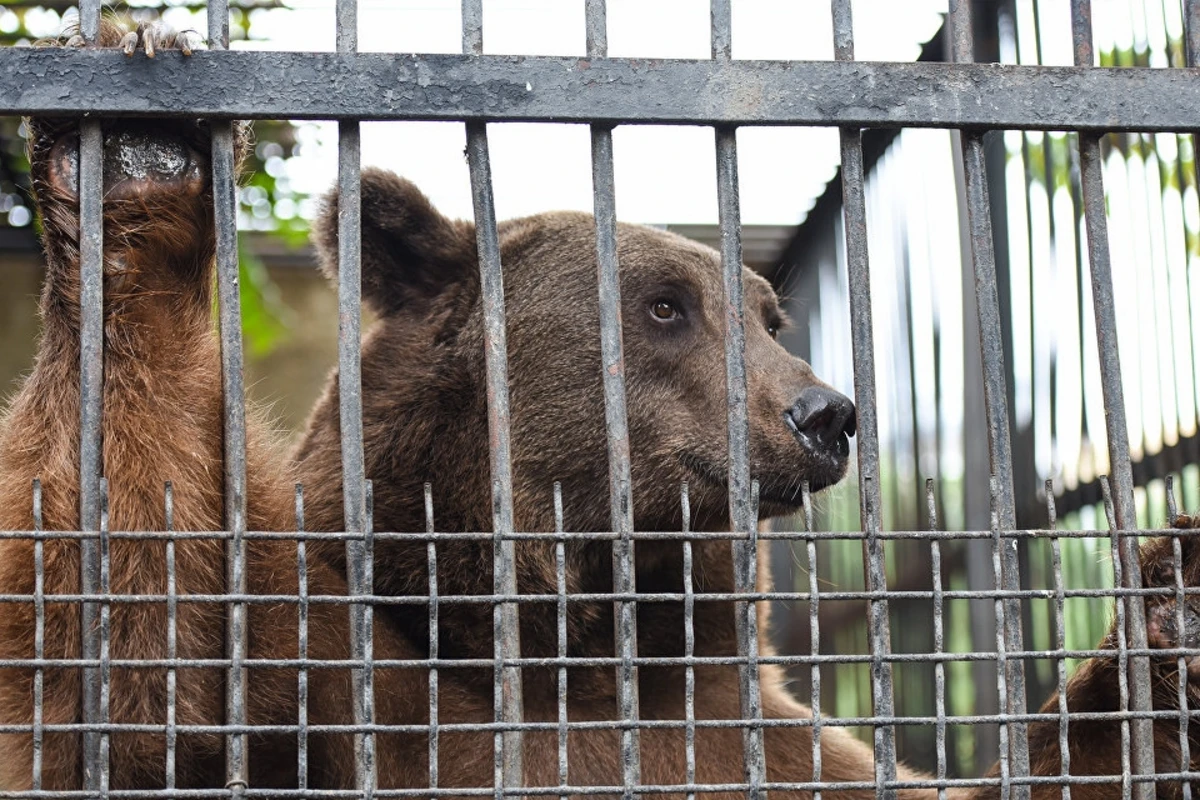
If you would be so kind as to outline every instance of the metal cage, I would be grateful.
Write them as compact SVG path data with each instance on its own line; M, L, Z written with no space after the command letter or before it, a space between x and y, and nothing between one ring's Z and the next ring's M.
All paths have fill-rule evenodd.
M1134 485L1117 344L1100 143L1109 131L1192 131L1200 127L1200 80L1195 69L1107 69L1094 66L1089 0L1070 0L1075 67L1006 66L974 63L970 2L950 0L950 63L856 62L850 0L833 0L834 62L735 61L731 54L731 0L711 0L712 57L709 61L609 59L604 0L586 0L587 70L575 59L484 55L482 0L463 0L462 56L359 53L355 0L337 0L337 53L231 52L227 1L208 2L210 50L189 60L162 59L149 83L112 52L0 49L0 113L77 115L81 120L82 382L81 532L6 531L7 537L77 537L82 544L83 614L83 723L55 728L84 734L85 792L33 791L5 797L378 796L652 794L733 791L758 799L770 791L868 790L889 798L901 789L998 785L1004 796L1028 796L1031 785L1104 782L1070 775L1030 779L1026 726L1040 716L1026 708L1024 662L1032 658L1056 658L1059 691L1066 685L1064 658L1102 655L1096 650L1028 652L1022 637L1021 601L1050 599L1061 631L1064 601L1072 596L1115 596L1121 625L1122 711L1127 758L1115 780L1129 796L1151 797L1155 767L1146 619L1138 562ZM388 536L424 537L434 575L440 534L432 526L420 533L374 532L364 456L360 364L360 120L439 120L465 123L485 315L494 528L495 580L494 723L495 785L471 790L428 787L412 790L375 789L373 734L389 728L373 705L372 543ZM209 791L117 792L108 786L109 722L109 628L108 543L126 534L107 530L100 430L103 380L101 135L95 115L205 117L213 120L212 155L224 392L226 531L203 534L226 539L228 583L226 744L227 786ZM298 725L301 787L293 792L255 789L247 775L246 542L266 534L246 530L246 437L231 120L256 118L337 119L339 127L339 378L345 513L345 540L353 608L359 784L355 792L316 792L303 784L307 722ZM567 713L562 689L557 724L560 786L526 787L522 776L521 734L544 726L523 721L519 645L520 596L513 564L515 541L538 537L558 543L558 597L560 645L552 664L566 675L564 543L583 534L532 534L514 530L503 285L489 161L487 122L577 122L590 124L611 502L612 541L617 632L618 719L601 724L620 731L623 769L608 786L573 786L567 781ZM860 529L786 531L761 531L749 462L736 129L769 125L838 127L857 413ZM617 269L612 136L614 126L650 123L702 124L714 129L725 287L730 533L647 533L634 530ZM959 131L987 426L991 523L985 530L938 531L932 486L928 495L929 531L882 531L879 451L862 130L929 126ZM1059 575L1058 540L1078 534L1055 530L1052 492L1047 530L1019 529L984 134L999 129L1076 131L1111 470L1110 531L1118 590L1067 590ZM695 781L695 716L686 719L688 782L673 787L643 784L638 735L659 722L638 719L636 635L635 542L656 538L681 542L688 571L693 541L729 540L734 556L740 687L746 780L717 787ZM814 735L815 774L768 782L762 738L769 725L868 726L874 731L875 781L852 785L822 781L820 735ZM814 633L820 601L831 599L861 601L868 623L870 654L854 656L819 653L785 656L759 654L756 606L774 600L807 602ZM934 588L902 595L932 602L936 645L932 653L893 655L884 551L897 538L930 543ZM1001 769L996 778L949 778L944 747L947 725L999 722ZM945 712L945 665L957 659L995 663L1000 714L957 718ZM811 720L765 720L759 696L759 666L767 662L811 670L814 708ZM951 598L991 601L997 632L993 651L954 654L944 649L941 607ZM819 707L821 665L869 663L873 714L841 720ZM940 581L941 543L974 539L990 548L993 587L986 592L947 589ZM804 548L812 570L807 591L757 591L757 550L778 540ZM862 541L866 590L830 593L816 583L816 542ZM939 712L925 718L901 717L894 708L893 664L933 663ZM934 726L939 750L936 777L912 782L898 779L896 731L900 725ZM1022 589L1016 542L1048 538L1055 554L1056 589ZM1200 60L1200 2L1185 0L1187 65ZM81 2L82 36L96 39L101 13L99 0ZM437 675L437 586L430 581L431 654L425 666ZM430 764L437 764L437 683L430 691ZM302 577L305 543L323 534L294 533ZM687 667L689 700L696 657L690 651L676 662ZM3 598L35 605L40 617L46 596ZM688 628L694 604L689 571L685 578ZM167 728L168 760L173 765L175 729ZM50 725L33 724L35 750ZM311 664L302 648L300 692ZM297 493L297 531L303 531L302 495ZM309 597L294 598L303 621ZM167 669L188 666L172 652ZM169 543L188 533L160 533Z

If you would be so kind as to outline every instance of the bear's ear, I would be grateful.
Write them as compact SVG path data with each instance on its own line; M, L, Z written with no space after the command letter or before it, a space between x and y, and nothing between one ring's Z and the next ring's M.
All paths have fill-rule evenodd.
M451 220L441 214L415 185L389 171L371 168L363 170L361 178L362 286L363 298L377 314L386 315L420 307L461 281L477 281L477 255L473 225L467 222ZM313 238L323 271L332 279L338 272L338 192L336 188L325 197L313 230Z

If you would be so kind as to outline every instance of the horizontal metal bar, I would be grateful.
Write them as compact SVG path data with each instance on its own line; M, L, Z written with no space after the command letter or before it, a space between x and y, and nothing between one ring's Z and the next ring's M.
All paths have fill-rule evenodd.
M414 658L410 659L374 659L372 665L380 669L432 669L487 668L495 663L489 658ZM362 667L358 659L255 658L244 660L243 665L257 670L276 669L344 669ZM809 666L817 664L849 665L873 663L876 659L868 654L759 655L758 663L785 666ZM673 667L738 666L747 664L747 657L731 656L641 656L631 660L636 666ZM159 669L167 668L192 669L223 668L233 663L230 659L179 659L109 659L106 663L114 668ZM556 657L517 657L504 662L516 667L616 667L625 662L619 657ZM887 662L926 664L962 662L995 661L998 655L995 651L955 653L921 653L891 654ZM1005 658L1029 660L1102 658L1113 661L1120 656L1120 650L1064 649L1004 653ZM99 666L100 659L44 659L0 659L0 668L57 668ZM1148 655L1158 658L1196 655L1196 648L1161 649L1151 648L1140 649L1127 648L1126 655ZM1022 715L985 714L978 717L993 723L1006 719L1025 719ZM1102 718L1117 720L1121 712L1103 712ZM625 724L620 720L606 720L609 725L619 728ZM1178 718L1178 710L1156 712ZM28 731L31 725L16 726ZM890 716L879 716L874 719L890 719Z
M618 592L610 593L594 592L565 595L510 593L441 596L437 602L448 605L517 603L521 604L550 603L565 599L569 603L628 602L664 603L685 601L690 596L685 592L656 592L652 593ZM195 604L233 602L263 605L285 604L298 605L303 601L296 594L230 594L191 594L174 598L178 604ZM368 595L309 595L304 602L326 605L352 605L363 603L374 605L427 605L431 600L425 595ZM45 602L78 603L87 599L124 605L162 604L170 601L170 595L154 594L114 594L97 592L85 594L41 594ZM859 590L821 592L816 596L826 601L901 600L927 600L935 598L932 590ZM722 602L809 601L813 596L806 592L768 592L697 592L690 595L697 602ZM940 595L946 600L1055 599L1055 589L981 590L946 590ZM1147 589L1106 588L1064 590L1064 598L1172 597L1176 593L1169 586ZM32 603L39 595L2 594L0 604ZM1190 588L1184 591L1188 597L1200 596L1200 589ZM1161 650L1150 648L1144 652L1165 653ZM1136 648L1127 648L1125 652L1134 653Z
M508 731L553 732L559 730L557 721L514 723L492 722L449 723L439 726L440 731L456 733L502 733ZM297 724L216 725L181 725L177 730L186 735L207 734L239 735L254 734L295 734L299 728ZM308 726L308 732L318 734L349 734L367 732L387 734L426 734L430 727L424 724L377 724L369 726L350 724L322 724ZM936 716L914 716L892 717L862 716L858 717L827 717L820 722L821 726L854 727L877 725L896 725L914 728L934 725ZM45 731L55 733L89 731L127 733L163 733L165 726L149 724L93 724L46 724ZM966 715L945 717L946 723L956 725L977 725L1020 722L1050 722L1059 720L1057 712L1018 715ZM1072 720L1083 722L1146 719L1178 720L1180 713L1174 709L1140 714L1132 712L1082 712L1070 715ZM807 717L763 719L750 724L755 727L775 729L812 728L813 720ZM580 720L568 723L568 729L574 731L609 731L622 729L626 723L618 720ZM684 731L691 723L681 719L634 720L631 724L643 729ZM727 719L699 719L694 722L695 729L718 730L740 729L749 725L743 718ZM0 725L0 734L28 733L30 725ZM1020 783L1019 779L1013 776L1012 783ZM1200 712L1191 712L1189 716L1198 716Z
M569 122L828 125L1161 131L1195 129L1200 122L1200 70L1051 67L987 64L651 60L500 56L303 53L238 51L198 52L186 60L172 52L130 61L117 51L0 47L0 114L104 113L108 115L146 115L254 118L416 120L496 120Z
M192 789L167 792L151 790L117 790L110 793L114 800L214 800L231 797L230 789ZM359 796L352 790L289 790L269 788L245 790L246 798L272 798L278 800L354 800ZM572 795L609 795L622 790L619 786L594 786L552 785L535 787L519 787L502 790L506 797ZM745 793L749 787L743 783L657 784L633 787L635 792L648 794L713 793ZM495 794L492 787L430 789L422 788L375 790L378 798L486 797ZM798 792L875 790L875 782L808 781L804 782L767 782L761 788L770 791ZM999 785L999 778L941 779L895 781L886 788L918 789L994 787ZM1114 784L1122 781L1120 776L1054 776L1014 779L1013 784L1065 786ZM89 796L82 791L0 791L0 800L85 800ZM1195 780L1200 772L1158 773L1153 779L1161 781ZM1153 780L1147 776L1141 776L1139 780Z
M1045 538L1076 539L1162 537L1184 538L1198 535L1194 531L1175 529L1134 529L1113 531L1033 529L999 531L1001 539L1034 539ZM376 532L372 538L376 541L426 542L431 541L491 541L497 537L491 532L392 532ZM627 534L633 540L691 541L748 539L747 532L697 531L634 531ZM112 531L107 534L113 540L160 540L231 539L230 531ZM996 534L992 531L953 530L949 531L881 531L877 534L880 539L931 541L990 539ZM626 534L608 531L586 532L543 532L513 531L499 537L506 540L575 541L612 541ZM247 531L242 535L245 540L334 541L352 538L363 538L362 534L345 532L286 531ZM764 531L753 534L761 540L807 541L862 540L862 531ZM98 540L98 532L76 531L0 531L0 539L61 540Z
M168 792L149 790L121 790L110 793L115 800L161 800L165 797L174 800L216 800L230 797L230 791L219 789L193 789ZM246 790L246 798L276 798L280 800L353 800L358 797L353 790L286 790L272 789ZM492 787L430 789L421 788L376 790L375 795L380 798L484 797L494 794ZM738 783L704 784L689 783L685 784L656 784L633 787L636 792L650 794L711 793L745 793L749 785ZM875 790L874 782L807 781L803 782L767 782L762 788L771 791L798 792ZM575 786L570 784L504 789L504 796L552 796L567 793L573 795L607 795L622 791L620 786ZM994 787L999 785L998 778L905 780L888 784L888 788L915 789ZM1093 785L1120 783L1120 776L1055 776L1014 779L1013 783L1060 786ZM0 791L0 800L84 800L89 796L79 791ZM1195 780L1200 772L1158 773L1155 779L1162 781ZM1141 780L1152 780L1144 775Z

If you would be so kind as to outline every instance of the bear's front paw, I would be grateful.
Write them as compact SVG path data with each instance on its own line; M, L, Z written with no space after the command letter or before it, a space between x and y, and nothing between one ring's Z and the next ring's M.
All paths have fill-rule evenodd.
M118 28L116 33L121 36L117 45L127 57L132 57L140 47L148 58L154 58L159 50L177 49L185 56L191 56L194 50L201 47L203 41L195 31L187 30L176 32L158 22L141 22L135 30L121 34ZM87 43L83 36L75 33L66 40L65 47L84 47ZM112 44L110 26L105 26L101 39L102 46Z
M190 56L195 48L199 47L200 39L194 31L186 30L177 33L157 23L140 23L136 30L125 34L121 42L121 47L126 56L132 57L140 45L148 58L154 58L158 49L178 49L185 56Z

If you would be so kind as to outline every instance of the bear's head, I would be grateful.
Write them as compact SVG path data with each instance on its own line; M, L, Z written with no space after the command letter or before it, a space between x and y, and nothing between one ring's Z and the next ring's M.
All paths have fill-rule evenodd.
M363 344L363 374L368 476L375 480L377 530L422 530L421 485L430 480L437 501L439 530L490 530L492 500L480 277L474 226L444 217L414 185L390 173L368 169L362 175L362 280L364 300L379 320ZM504 281L516 523L520 530L552 530L552 485L562 482L567 530L610 530L609 488L601 362L594 219L585 213L555 212L500 223L499 234ZM617 232L635 523L637 530L679 529L681 484L688 481L694 529L727 527L727 425L724 338L725 299L720 258L714 250L665 231L621 223ZM838 481L845 471L856 418L852 402L820 382L806 362L788 353L775 339L786 321L770 284L757 274L744 269L747 374L752 478L759 480L761 516L777 516L797 509L805 480L814 492ZM329 196L314 237L327 273L337 268L337 194ZM315 422L299 455L303 461L324 433Z

